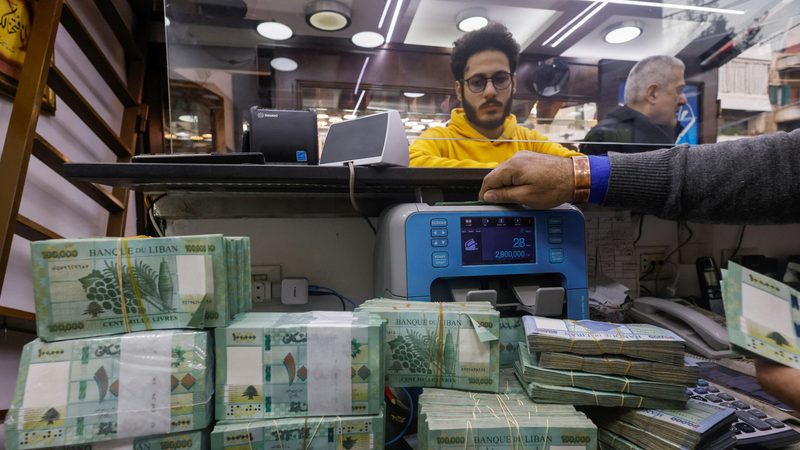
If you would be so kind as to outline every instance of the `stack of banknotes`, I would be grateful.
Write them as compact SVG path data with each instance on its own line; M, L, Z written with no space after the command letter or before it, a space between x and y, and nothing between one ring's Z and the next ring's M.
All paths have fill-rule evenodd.
M236 313L251 310L249 238L217 235L203 235L156 238L102 238L46 240L31 243L35 307L37 318L37 331L40 338L49 341L160 329L217 327L227 325Z
M517 359L519 343L525 341L525 335L522 317L501 317L499 322L500 330L500 341L499 345L500 367L513 367Z
M540 352L564 352L582 355L603 355L614 354L679 366L684 364L685 341L671 331L650 324L619 324L588 320L577 321L547 318L535 316L525 316L523 319L528 343L531 351Z
M535 404L526 395L512 393L490 394L426 388L419 398L418 449L465 448L507 450L564 446L571 449L595 449L597 445L597 428L583 413L577 412L571 405Z
M281 417L332 416L377 414L382 410L384 380L381 366L385 323L378 315L365 312L336 312L318 311L303 313L246 313L238 315L228 327L215 329L216 362L216 417L220 420L252 420Z
M209 334L204 331L161 330L122 335L70 340L46 343L38 339L24 346L21 357L19 376L5 423L6 449L13 450L74 445L192 431L207 428L212 419L213 395L212 373L213 355L209 346Z
M386 335L383 359L387 386L442 387L474 391L499 392L499 314L489 302L448 303L410 302L386 299L371 299L361 304L357 310L376 313L386 320Z
M734 447L736 440L731 426L736 420L736 410L707 402L691 399L686 403L686 409L657 409L595 408L587 409L587 413L595 422L601 431L599 435L600 441L612 448L640 448L659 450L670 450L682 448L726 449Z
M363 450L384 449L384 415L382 411L377 414L366 416L338 416L334 415L317 417L283 418L245 422L228 422L217 424L211 434L211 448L215 450L223 449L242 450L344 450L352 449Z
M687 399L686 386L697 381L698 367L685 365L682 339L670 331L649 325L628 324L624 325L586 320L576 321L530 316L525 316L523 320L528 341L521 344L518 360L515 364L515 371L534 401L617 407L650 408L682 408Z
M606 356L602 357L584 356L570 353L550 352L540 352L538 356L538 365L543 368L561 370L576 370L600 374L619 375L645 380L658 381L666 383L680 384L690 386L695 385L699 378L699 366L695 364L688 364L679 366L618 356Z
M542 385L565 386L613 393L628 394L655 399L662 399L685 404L687 397L686 385L665 383L638 379L630 377L598 374L580 371L548 369L541 367L538 362L538 353L531 354L523 346L519 352L519 360L517 364L517 369L521 375L521 379L526 383L536 382Z

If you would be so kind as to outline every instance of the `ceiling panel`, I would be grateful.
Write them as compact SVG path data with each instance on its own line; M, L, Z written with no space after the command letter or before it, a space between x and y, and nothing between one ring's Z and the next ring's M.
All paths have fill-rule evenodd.
M408 32L404 41L405 44L422 45L450 48L456 40L464 34L457 27L457 15L462 11L487 4L485 2L477 3L471 3L460 1L432 0L421 0ZM489 20L501 22L510 30L523 49L527 47L554 21L562 14L558 11L543 9L518 7L493 4L486 8Z

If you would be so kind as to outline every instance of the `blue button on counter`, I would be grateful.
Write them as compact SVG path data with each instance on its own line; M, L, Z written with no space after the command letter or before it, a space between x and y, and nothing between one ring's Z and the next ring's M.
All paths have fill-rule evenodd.
M441 239L431 239L431 245L434 247L446 247L448 244L448 239L444 238L439 238Z
M435 219L431 219L430 223L431 227L446 227L447 225L447 219L441 218L433 218Z
M446 252L433 252L432 255L432 263L433 267L437 268L441 268L449 266L449 254Z
M431 231L431 236L434 237L445 237L448 235L447 230L447 228L432 228Z
M564 259L564 250L561 248L551 248L550 251L549 257L551 263L563 263Z

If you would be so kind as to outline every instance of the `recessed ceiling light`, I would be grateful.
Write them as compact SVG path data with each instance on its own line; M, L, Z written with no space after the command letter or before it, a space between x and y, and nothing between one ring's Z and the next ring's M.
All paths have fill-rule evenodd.
M472 8L459 13L456 19L458 29L464 32L473 31L482 28L488 24L488 16L486 10L482 8Z
M424 93L412 92L404 92L404 96L410 98L417 98L421 97L425 95Z
M620 23L612 26L607 29L604 34L604 41L610 44L620 44L629 42L640 36L643 30L641 24L627 23Z
M293 36L293 30L288 26L279 22L272 21L270 22L263 22L258 25L256 29L259 34L264 37L273 40L287 40Z
M278 57L271 60L269 65L275 69L275 70L287 72L297 70L298 65L295 61L289 58L282 57Z
M351 40L354 45L365 48L374 48L381 45L385 42L383 35L376 32L368 31L363 31L357 33L352 36Z
M181 115L178 117L179 121L180 121L192 123L197 123L198 121L198 116L196 115Z
M313 27L322 31L339 31L349 26L351 22L350 13L350 8L343 3L335 0L317 0L308 4L305 10L306 18L306 22Z

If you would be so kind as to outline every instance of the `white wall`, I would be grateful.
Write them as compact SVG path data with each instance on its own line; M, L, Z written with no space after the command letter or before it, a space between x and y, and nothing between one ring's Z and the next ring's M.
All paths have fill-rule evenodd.
M31 157L19 213L66 237L104 236L108 215L106 211L35 158ZM55 51L55 64L115 131L120 129L124 108L67 32L62 26L56 36ZM58 97L55 115L41 114L36 131L72 160L78 162L112 162L117 158L83 123L79 117ZM14 236L7 270L0 298L0 306L26 311L34 312L29 244L27 240ZM70 2L121 77L125 80L124 52L92 2ZM0 409L7 409L16 376L16 364L9 355L18 354L22 342L34 338L29 335L29 339L0 340ZM5 139L12 103L0 98L0 141ZM126 234L135 234L135 213L130 213L127 220ZM131 10L123 10L123 17L131 17ZM119 7L125 7L126 3L117 2ZM135 205L131 194L129 205Z

